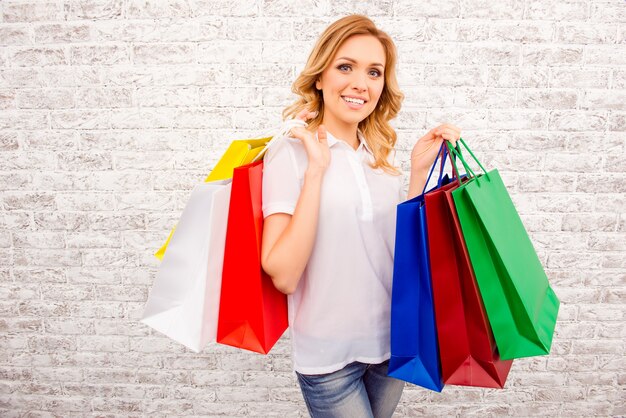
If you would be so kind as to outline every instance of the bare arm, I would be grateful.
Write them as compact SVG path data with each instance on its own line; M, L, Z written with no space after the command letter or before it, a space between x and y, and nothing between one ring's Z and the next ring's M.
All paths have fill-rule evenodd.
M291 133L302 142L305 147L308 158L308 166L304 177L304 181L293 215L285 213L276 213L267 217L264 222L261 251L261 261L263 269L272 279L274 286L283 293L290 294L294 292L311 255L315 242L318 222L321 188L325 171L330 162L330 151L328 146L325 128L322 124L318 129L318 140L314 137L313 133L302 127L291 128ZM297 117L304 120L314 114L303 111Z
M271 277L276 288L283 293L290 294L294 292L309 259L315 242L318 219L320 195L323 173L307 171L302 189L293 215L278 213L269 216L265 219L262 240L262 266L266 273Z

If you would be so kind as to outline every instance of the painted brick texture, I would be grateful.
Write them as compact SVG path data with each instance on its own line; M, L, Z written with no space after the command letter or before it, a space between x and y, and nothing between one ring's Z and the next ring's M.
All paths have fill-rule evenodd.
M281 109L292 101L290 86L319 34L330 22L347 13L366 13L395 39L399 54L398 78L406 97L400 116L393 123L399 135L398 154L403 170L408 170L411 145L428 129L446 121L457 125L487 167L499 167L562 304L551 355L515 361L505 391L447 386L440 395L408 384L395 416L625 416L626 337L626 3L622 0L441 0L435 1L227 0L8 0L0 2L0 417L308 416L291 368L289 339L287 333L267 357L213 344L197 355L138 322L159 262L151 254L160 246L179 216L194 185L205 177L231 140L256 135L279 123Z

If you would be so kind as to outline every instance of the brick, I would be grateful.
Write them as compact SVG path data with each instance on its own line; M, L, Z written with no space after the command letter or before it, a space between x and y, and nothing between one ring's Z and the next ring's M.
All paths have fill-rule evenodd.
M142 44L133 46L132 51L132 59L135 64L152 65L193 63L196 62L196 56L204 53L202 48L197 49L195 44L187 43L151 43L149 44Z
M590 4L590 21L598 21L602 23L615 22L626 22L626 13L620 2L610 1L598 1Z
M31 43L31 33L28 27L23 26L18 24L14 25L8 24L5 23L0 29L0 34L1 44L9 46L16 46L27 45Z
M521 110L513 111L507 110L495 109L489 111L488 118L489 124L492 129L528 130L541 130L546 129L548 121L545 112L526 110Z
M145 302L147 298L147 289L140 287L101 285L97 285L96 290L97 300L126 301L134 301Z
M70 61L72 65L107 65L126 64L130 63L130 56L131 54L127 46L120 44L112 44L108 45L102 44L97 45L87 45L73 46L69 48Z
M189 87L183 88L177 87L163 88L162 87L139 87L135 92L136 102L141 106L153 107L162 106L197 106L200 104L198 88L194 87ZM218 105L219 101L215 100L213 105ZM219 97L217 94L213 93L215 98ZM202 103L204 106L208 103ZM232 96L237 97L237 95Z
M218 401L225 402L258 402L269 401L269 388L248 388L244 391L239 387L219 386L221 387L216 388L216 393Z
M0 173L0 189L5 191L12 190L23 190L28 188L32 182L32 176L26 173L13 172L13 173L4 174Z
M41 294L43 299L49 301L63 301L70 300L74 301L89 300L95 299L95 295L94 286L90 284L84 285L77 285L75 284L69 287L65 283L61 284L51 283L53 284L41 284Z
M495 22L491 25L490 30L489 38L498 41L512 41L520 43L534 43L549 42L553 39L553 34L555 30L553 24L545 22L517 21L515 22Z
M4 319L0 319L0 330L3 332L7 332L12 334L21 333L27 334L40 332L43 330L42 321L39 319L8 318L2 318Z
M617 66L626 64L626 58L620 52L620 45L609 45L589 45L585 47L584 60L584 64L594 66L605 65L603 66L612 65Z
M176 352L180 353L185 352L186 348L182 345L172 340L168 339L160 333L158 336L132 338L130 341L130 351L136 352L149 353L165 352L167 353Z
M48 126L48 117L45 111L38 110L16 110L14 111L5 111L0 116L0 129L46 129Z
M585 416L607 416L611 415L612 405L604 400L600 402L593 402L585 400L584 402L564 402L560 412L565 416L572 416L576 415Z
M171 118L172 116L172 109L148 108L143 108L141 109L113 109L109 116L111 127L117 129L166 128L170 128L172 124Z
M33 2L17 3L10 3L3 5L2 16L4 22L25 22L43 20L64 20L64 15L63 8L61 4L54 2L47 2L31 1Z
M521 52L522 61L523 65L560 65L565 64L570 65L583 63L583 48L579 47L531 45L523 45Z
M18 134L15 132L0 132L0 151L15 151L19 149L20 145L18 139Z
M585 20L588 18L587 5L584 1L574 1L562 2L553 0L545 1L546 0L540 1L536 0L529 3L524 15L524 18L529 19L535 19L542 20L547 18L551 20Z
M62 211L88 211L109 210L114 207L114 199L111 194L94 192L68 193L59 192L56 196L55 201L57 208Z
M596 110L601 109L605 109L626 110L626 90L613 90L609 91L605 90L586 90L582 101L581 108L584 109L592 109Z
M518 45L501 44L496 47L489 44L482 45L476 44L471 44L472 46L466 47L460 50L459 59L462 62L466 62L469 64L513 65L518 64L521 51Z
M243 378L243 373L239 371L225 371L210 369L208 370L195 370L190 372L190 378L193 385L205 387L215 387L223 385L228 386L242 386L244 381ZM268 375L268 371L263 371L264 375Z
M89 213L87 222L89 223L89 227L93 230L103 230L107 231L114 230L119 231L139 229L144 229L145 225L143 217L139 215L127 214L128 215L123 214Z
M83 379L82 370L63 367L64 368L56 367L47 367L43 368L33 368L33 379L39 383L46 382L78 382Z
M511 89L489 88L464 88L460 89L455 89L454 94L449 95L454 98L454 106L466 108L505 108L514 107L515 103L515 92ZM448 104L437 105L436 102L426 99L421 103L427 103L443 107ZM447 92L442 91L443 96L441 100L446 100Z
M142 399L122 399L100 398L96 397L91 400L92 411L97 412L105 412L109 413L114 412L118 412L129 413L143 410L148 406Z
M59 47L34 47L28 46L26 47L19 47L13 48L8 51L9 55L9 59L14 66L30 66L57 65L70 64L64 50Z
M550 86L558 88L573 88L577 87L588 88L607 88L609 79L609 69L597 68L553 67L550 70Z
M87 214L76 213L56 211L54 212L46 212L42 211L34 214L34 222L37 228L48 230L70 230L75 231L86 230L88 226Z
M18 231L13 234L13 247L34 248L65 248L65 243L64 234L62 233L49 231L37 232L22 232Z
M128 18L138 19L155 18L183 18L193 16L193 8L196 4L183 1L171 1L166 3L154 2L147 2L143 0L132 0L128 2L125 2L123 7L125 16Z
M74 100L76 104L76 107L85 108L124 108L132 106L132 91L128 88L113 88L91 87L82 87L75 90Z
M617 225L617 214L581 214L569 213L564 215L562 221L562 230L565 231L579 232L588 231L605 231L609 232L615 230Z
M465 18L502 19L521 19L522 17L524 6L513 0L507 0L497 5L494 5L485 0L463 0L461 3L461 16Z
M585 269L592 268L600 268L602 261L598 259L597 255L593 254L583 253L559 252L553 251L548 257L548 261L545 267L552 268L581 268Z
M577 92L570 90L561 90L561 91L553 89L548 91L544 89L539 90L529 89L523 89L518 93L517 102L517 106L523 108L559 109L576 109L578 98Z
M603 339L590 340L576 339L572 344L572 354L592 354L596 355L613 354L619 354L624 352L624 344L621 340Z
M83 335L94 334L94 322L92 319L74 318L69 319L65 318L45 318L43 321L46 332L51 334L68 335Z
M496 87L526 87L535 88L548 87L550 78L550 68L546 66L526 66L520 67L511 65L493 66L487 68L488 74L488 85L492 85Z
M579 320L584 320L617 321L621 320L624 315L624 309L610 304L579 304Z
M200 28L201 36L206 40L225 38L232 40L245 40L249 41L256 40L278 41L291 39L294 25L295 17L283 18L257 16L255 19L255 25L249 25L247 18L233 17L227 19L223 22L218 22L213 18L207 21L202 21Z
M90 41L90 30L89 26L85 24L65 23L45 23L36 25L33 27L34 37L34 42L39 44L54 43L62 43L83 42Z
M620 132L626 131L626 113L621 113L612 111L609 117L609 130L614 131L622 131Z
M605 193L622 193L626 190L626 186L624 183L624 174L587 174L578 177L578 183L576 186L576 192L593 193L598 192L598 187L602 187ZM612 198L610 194L606 194L601 200L597 202L596 209L598 211L610 211L613 204L619 205L620 201L621 200Z
M617 26L613 25L591 25L587 26L574 23L565 23L557 26L556 35L555 40L559 43L588 44L613 43L616 39Z
M575 190L576 178L575 174L563 173L558 173L542 174L540 173L535 175L523 176L519 182L519 190L523 192L572 192Z
M603 130L607 125L607 117L600 111L589 111L567 110L558 110L550 113L549 129L552 130L575 131L588 131Z
M572 154L560 153L558 154L550 154L546 155L544 168L554 173L563 172L574 172L587 173L591 171L596 170L602 165L603 155L588 155L583 157L578 154ZM584 189L578 191L588 191Z
M106 335L129 336L147 337L149 334L149 329L140 323L134 321L122 322L115 320L100 319L94 323L94 333L98 335Z
M23 142L25 150L26 149L34 151L50 151L71 150L76 148L76 137L74 132L64 131L57 131L47 130L45 131L27 131L21 132L21 139Z
M78 336L76 340L78 350L83 351L112 352L124 352L128 351L130 346L128 337L124 336L113 336L109 335L105 336L90 335L88 336Z
M50 115L52 128L57 129L104 129L110 127L110 118L111 116L107 110L70 110L62 111L52 111Z
M76 351L76 342L73 337L57 336L32 336L28 338L28 344L30 351L40 353L45 353L61 351Z

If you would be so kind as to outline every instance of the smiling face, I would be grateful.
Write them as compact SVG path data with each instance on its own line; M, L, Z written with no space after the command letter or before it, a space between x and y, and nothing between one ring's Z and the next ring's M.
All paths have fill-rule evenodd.
M372 35L356 35L347 39L338 49L327 67L316 82L316 88L323 91L324 109L324 123L331 126L354 127L374 111L384 87L385 51L379 40Z

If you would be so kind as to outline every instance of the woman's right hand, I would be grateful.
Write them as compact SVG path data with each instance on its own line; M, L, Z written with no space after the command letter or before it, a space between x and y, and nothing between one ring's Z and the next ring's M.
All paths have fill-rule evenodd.
M303 127L295 127L290 130L291 135L302 142L308 155L308 166L307 171L311 171L315 172L324 173L330 163L330 152L327 140L326 130L324 125L319 125L317 132L318 139L316 139L314 133ZM295 118L305 121L312 119L317 115L317 112L313 112L303 109Z

